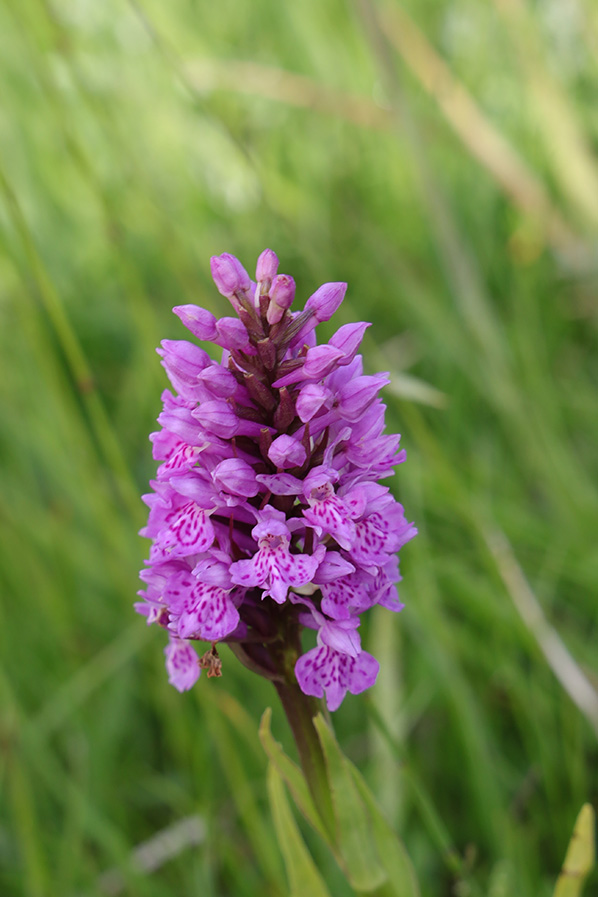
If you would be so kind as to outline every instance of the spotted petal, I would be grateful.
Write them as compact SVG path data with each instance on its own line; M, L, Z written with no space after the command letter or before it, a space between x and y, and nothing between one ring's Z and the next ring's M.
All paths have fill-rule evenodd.
M177 512L169 523L169 531L160 540L169 553L171 557L185 557L203 552L212 546L215 537L214 528L207 513L194 502L188 502Z
M329 534L337 541L341 548L350 549L356 537L355 524L345 503L337 496L333 494L322 500L314 500L310 502L311 506L302 512L306 520L320 532Z
M375 658L363 650L357 657L351 657L326 646L321 646L310 650L299 658L295 666L295 673L301 689L305 694L320 697L326 696L329 711L337 710L343 700L347 690L355 695L374 685L379 669L379 665Z
M191 609L183 613L178 622L178 633L182 639L193 636L208 641L217 641L223 639L236 629L239 622L239 614L227 590L215 586L197 582L194 586L191 593Z
M166 658L166 666L169 677L169 682L180 692L190 689L198 679L201 672L197 656L191 645L178 639L172 639L164 651Z
M321 585L322 597L322 611L334 620L348 620L352 611L361 611L369 608L373 603L369 593L373 584L373 580L362 573L357 573L352 575L339 578L333 581Z

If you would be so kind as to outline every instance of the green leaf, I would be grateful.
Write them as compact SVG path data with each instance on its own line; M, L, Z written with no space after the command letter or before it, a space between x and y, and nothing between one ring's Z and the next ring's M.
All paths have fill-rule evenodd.
M302 770L286 755L280 743L273 738L270 726L272 713L271 708L267 708L262 717L259 729L259 736L265 751L269 759L283 778L292 795L297 806L307 820L323 839L327 843L332 847L315 806Z
M271 823L266 811L260 807L257 798L256 787L243 760L245 755L239 748L238 739L234 738L218 708L210 700L202 704L206 721L214 743L218 745L218 754L224 775L227 780L230 793L235 804L242 824L260 867L269 884L277 888L282 887L284 876L278 852L273 849L274 841Z
M340 862L350 884L358 891L371 891L383 885L387 879L387 874L380 861L376 847L376 841L368 812L359 792L349 763L341 751L331 731L320 714L314 721L326 758L337 825L337 848Z
M587 803L582 806L576 821L572 836L567 851L561 872L554 891L554 897L577 897L581 895L584 882L595 863L594 838L594 824L595 820L594 811L591 805Z
M355 783L371 817L373 834L378 853L393 893L400 897L419 897L420 891L411 861L403 844L381 811L372 793L360 773L353 765L349 763Z
M327 888L309 853L298 829L287 800L282 777L274 763L269 762L267 782L269 797L278 840L284 858L290 889L289 897L331 897Z

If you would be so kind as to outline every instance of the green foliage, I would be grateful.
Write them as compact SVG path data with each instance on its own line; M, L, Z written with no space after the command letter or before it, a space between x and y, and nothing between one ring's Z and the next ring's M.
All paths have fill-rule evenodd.
M591 804L585 804L579 813L567 851L563 866L554 891L554 897L577 897L581 895L584 883L595 864L595 814Z
M420 897L415 874L403 845L380 810L373 795L358 770L343 754L331 730L321 715L314 721L323 748L335 819L335 830L328 833L323 826L312 800L302 772L285 753L281 745L274 740L270 728L271 710L264 713L260 727L260 737L269 760L269 783L271 790L271 803L275 820L282 811L285 821L284 831L278 823L275 830L285 859L292 890L299 869L305 868L305 875L311 875L311 860L305 856L303 842L296 846L297 838L293 829L290 844L286 816L288 809L282 788L283 780L293 796L295 803L311 826L325 842L335 857L353 891L385 897Z
M270 765L268 772L268 787L272 812L277 834L277 838L284 856L290 885L289 897L301 897L306 894L312 894L316 897L329 897L330 893L315 865L300 834L285 795L283 780L275 765Z
M576 3L304 0L300 3L176 0L8 0L0 6L0 584L3 615L0 631L0 894L16 897L134 894L143 897L284 895L287 885L267 799L266 767L256 723L273 700L272 686L251 676L223 648L224 678L199 682L194 694L180 696L165 682L162 633L147 629L131 610L146 545L136 535L145 515L138 497L155 469L148 442L166 382L153 349L161 338L185 338L171 306L191 301L227 314L209 279L208 256L230 250L249 265L265 245L276 250L304 298L325 279L350 282L340 320L372 320L364 347L368 368L390 370L389 427L402 432L409 461L391 484L421 531L402 556L404 613L373 612L362 641L381 661L380 680L370 696L348 697L334 719L339 744L360 770L413 861L423 895L550 897L578 807L597 801L595 712L598 561L598 431L596 115L598 16L591 0ZM347 885L329 850L307 826L301 832L329 893L345 897ZM181 834L176 823L197 816L205 826L201 844ZM283 718L275 707L273 725L291 749ZM153 846L162 833L172 848L168 858ZM269 760L284 778L283 762L273 749Z
M371 820L351 774L351 770L331 733L321 717L316 720L316 726L325 755L336 822L336 844L343 869L348 880L356 891L372 892L384 883L385 877L376 846Z
M291 793L295 803L314 830L327 842L328 837L315 806L301 768L290 759L283 749L281 744L275 741L272 735L270 727L271 715L271 708L267 708L264 712L260 725L259 734L262 745L272 765L284 780Z
M320 715L315 722L325 754L337 824L336 840L339 856L347 877L356 891L394 895L398 897L420 897L415 875L403 845L377 806L375 799L359 772L344 756L332 732Z

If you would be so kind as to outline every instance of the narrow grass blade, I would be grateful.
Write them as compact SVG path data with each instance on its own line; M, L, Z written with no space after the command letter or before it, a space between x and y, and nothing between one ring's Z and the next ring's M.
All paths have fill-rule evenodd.
M493 0L503 18L512 41L519 55L521 67L527 81L530 109L536 118L555 177L571 203L594 229L598 224L598 175L590 141L578 114L572 91L568 91L552 74L544 58L544 52L536 18L529 13L528 5L519 0Z
M571 654L555 629L548 623L541 606L531 589L516 559L510 544L502 532L495 528L491 529L483 528L482 531L487 545L495 560L499 572L521 618L539 646L554 674L570 697L589 722L598 738L598 694L579 665Z
M20 237L28 266L28 272L31 276L42 303L51 321L73 377L87 411L93 432L102 451L104 459L113 473L124 505L134 521L139 518L140 510L137 489L120 444L94 380L93 373L79 339L71 323L58 292L50 278L37 247L20 204L2 167L0 167L0 185L15 231Z
M587 876L594 866L595 862L594 834L595 816L592 806L586 802L582 808L577 818L560 875L557 881L553 897L577 897L581 895L584 882Z
M320 714L314 721L320 738L326 759L337 825L337 844L339 860L352 887L359 891L372 891L385 883L387 875L380 861L368 812L356 785L349 763L342 753L331 731Z
M413 867L404 846L380 810L373 795L358 770L351 765L350 770L360 795L367 807L371 819L373 836L382 865L386 873L393 892L399 897L419 897L420 892Z
M279 843L283 854L290 887L290 897L330 897L330 894L308 851L295 822L285 793L282 777L272 762L268 766L268 792Z
M186 63L185 70L189 79L197 90L203 93L216 90L222 90L243 94L254 95L300 108L306 108L344 119L358 126L380 130L390 130L392 126L392 116L368 97L336 90L312 78L282 69L251 62L227 59L226 61L201 59Z
M272 735L270 727L272 713L271 708L267 708L262 717L259 730L259 736L265 751L270 761L284 780L292 795L297 806L310 824L328 844L329 840L312 799L307 783L300 768L285 754L280 743L276 742Z
M446 120L468 151L492 176L517 207L531 216L545 230L548 241L554 246L561 249L576 242L576 236L553 203L545 186L512 145L484 113L475 100L428 41L425 35L399 4L385 9L381 19L388 37L423 87L436 101Z
M283 887L283 877L278 854L273 847L273 834L268 820L258 805L252 780L242 760L238 747L218 709L205 704L207 722L213 739L218 746L218 755L245 832L264 874L277 892Z
M48 878L40 841L40 834L31 783L21 757L14 753L9 770L9 779L12 808L15 824L15 830L18 840L22 860L24 893L29 897L43 897L47 892Z

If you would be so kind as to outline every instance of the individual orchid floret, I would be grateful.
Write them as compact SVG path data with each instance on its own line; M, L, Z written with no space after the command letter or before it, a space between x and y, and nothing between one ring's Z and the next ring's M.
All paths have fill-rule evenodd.
M388 374L384 373L378 375L357 377L345 384L339 392L339 400L338 411L341 418L349 422L357 422L365 412L377 396L381 388L390 382Z
M231 588L225 589L220 586L203 581L191 571L181 570L171 576L165 588L164 599L169 606L170 616L169 629L181 639L195 638L210 641L218 641L224 639L236 629L240 620L238 611L230 595Z
M309 505L303 512L304 519L315 528L318 535L327 534L333 537L341 548L350 549L356 538L356 529L354 518L358 516L364 508L358 506L354 507L344 499L339 497L335 492L333 483L337 481L339 477L337 471L331 468L319 467L312 470L305 479L303 489L304 495Z
M356 658L361 652L361 641L357 630L360 624L358 616L349 616L341 620L331 620L318 611L310 599L304 599L304 604L308 607L310 612L301 614L300 618L304 625L318 630L318 645L324 645L340 653Z
M158 352L174 391L164 390L158 432L151 435L154 457L159 464L151 492L143 498L149 509L147 524L140 533L152 541L136 611L168 633L166 664L170 682L181 692L191 687L205 668L208 679L222 676L222 661L216 643L225 641L246 667L273 681L281 694L285 688L303 700L325 696L330 710L338 709L346 693L356 694L374 684L379 664L362 647L359 631L362 615L375 605L397 612L402 608L396 586L400 579L396 552L417 533L387 486L378 483L406 458L397 435L385 433L385 407L379 395L389 376L365 372L359 349L369 323L345 323L326 342L318 344L317 325L330 319L345 298L346 283L325 283L309 297L302 311L290 311L297 291L292 276L278 273L278 256L267 248L257 260L255 284L239 260L226 252L211 259L211 270L218 291L230 301L235 315L220 317L193 304L175 306L175 315L202 347L189 340L163 340ZM317 630L317 646L304 652L300 643L305 627ZM208 650L198 659L193 642L208 642ZM208 344L221 348L221 361L216 360Z
M164 650L166 657L166 666L169 677L169 682L180 692L188 690L193 686L199 677L201 672L197 655L193 647L187 642L176 638L172 638Z
M314 330L317 324L329 320L341 304L344 298L347 288L347 283L326 283L319 288L307 301L303 312L298 314L293 324L292 336L289 341L292 347L299 348L306 343L311 347L316 345Z
M373 606L376 602L374 597L375 589L375 578L361 570L340 578L321 585L322 598L321 605L323 612L333 619L339 621L351 618L353 614L361 613Z
M168 516L165 527L157 534L152 549L158 551L160 557L173 558L179 558L191 556L205 551L212 546L215 536L215 532L208 513L193 501L188 501Z
M346 365L353 361L358 350L366 330L372 325L366 322L347 324L340 327L330 339L329 344L343 352L343 359L339 361L339 365Z
M259 515L259 522L252 531L252 535L257 542L258 550L252 559L240 560L232 564L230 570L233 581L243 587L260 587L264 590L263 597L271 597L279 604L284 603L290 587L304 586L312 580L324 552L316 552L312 555L291 553L290 548L291 533L285 521L285 514L268 505Z
M230 403L221 399L216 399L203 402L190 413L200 424L204 430L213 435L228 440L236 436L259 436L262 428L259 423L239 417Z
M347 692L356 695L369 688L375 683L379 670L379 663L372 655L363 651L355 657L335 650L325 645L321 645L307 652L299 658L295 666L295 673L300 687L305 694L320 698L325 695L329 711L334 711L339 708Z
M181 440L175 435L165 430L161 430L155 433L150 434L150 439L153 444L153 458L165 462L158 467L157 474L157 480L166 480L178 472L188 470L196 465L200 452L198 446L191 446Z
M210 356L198 346L187 341L163 340L157 352L163 359L162 363L173 386L183 398L193 402L198 400L202 394L198 392L198 377L211 362Z
M218 319L210 312L196 305L189 304L173 308L173 312L177 315L188 330L199 340L210 342L229 350L240 349L255 354L255 350L250 345L247 331L245 325L238 318L226 317Z
M309 380L320 381L337 368L344 355L343 351L332 346L324 345L314 347L308 350L302 363L287 374L275 381L274 385L278 388L303 381Z
M356 537L350 549L351 560L368 572L376 573L379 567L387 562L389 555L400 550L400 548L416 535L417 530L405 517L403 507L389 496L389 502L382 512L376 512L364 517L356 523Z
M236 318L230 317L224 317L216 321L217 338L213 340L216 344L229 351L240 350L249 354L256 355L256 349L251 345L246 327L242 321Z
M326 583L333 582L339 578L355 572L355 566L345 557L340 552L332 550L328 550L314 577L314 582L321 586Z

